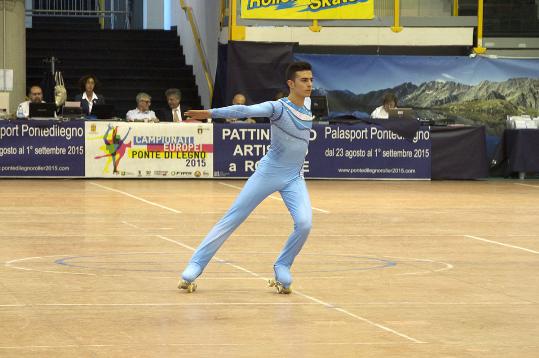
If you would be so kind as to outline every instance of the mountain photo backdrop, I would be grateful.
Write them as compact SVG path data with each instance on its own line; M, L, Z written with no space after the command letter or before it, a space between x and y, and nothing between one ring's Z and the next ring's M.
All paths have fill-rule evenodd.
M333 115L340 113L363 112L368 115L377 107L381 105L384 93L391 91L399 98L398 107L413 107L420 118L433 120L438 124L485 125L489 134L499 136L503 132L507 116L528 114L534 117L539 117L539 60L520 60L492 59L484 57L472 57L380 56L295 54L296 60L309 61L313 66L315 95L327 95L329 110Z

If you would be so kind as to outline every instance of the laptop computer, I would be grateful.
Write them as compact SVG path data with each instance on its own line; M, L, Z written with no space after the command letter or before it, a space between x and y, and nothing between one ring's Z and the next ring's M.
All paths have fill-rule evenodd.
M55 103L35 103L29 102L29 119L54 119L55 117L56 106Z
M89 116L90 118L101 119L110 119L114 118L114 107L113 105L105 104L94 104L92 108L91 115Z
M400 119L417 120L417 116L415 112L412 108L393 108L388 110L388 118L391 119Z
M311 111L314 117L313 119L314 121L327 120L328 114L329 116L329 111L327 97L325 96L312 96L310 97L311 101Z
M83 118L82 109L80 106L80 102L74 101L75 102L66 101L62 109L62 117L66 119L79 119Z

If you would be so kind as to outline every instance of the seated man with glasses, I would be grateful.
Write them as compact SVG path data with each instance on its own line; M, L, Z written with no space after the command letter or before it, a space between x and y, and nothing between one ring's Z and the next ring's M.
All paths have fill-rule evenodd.
M149 109L151 104L151 97L148 93L141 92L136 95L137 108L134 109L127 112L126 117L127 121L138 122L152 122L156 123L159 122L155 114L155 112Z

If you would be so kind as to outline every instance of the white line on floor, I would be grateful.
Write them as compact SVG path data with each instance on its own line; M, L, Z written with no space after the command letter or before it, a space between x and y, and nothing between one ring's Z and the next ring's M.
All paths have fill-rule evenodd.
M150 205L158 207L178 214L182 213L181 211L150 201L124 191L112 188L107 186L92 182L89 182L89 184L99 187L103 189L122 194Z
M527 187L531 187L534 188L539 189L539 185L534 185L519 183L515 183L513 184Z
M516 249L536 254L539 254L539 251L537 251L522 247L508 244L492 240L490 240L470 235L463 235L464 237L472 239L490 243L502 246Z
M131 223L124 220L122 221L120 221L124 224L133 228L140 230L140 227L136 225Z
M17 346L0 346L0 349L5 350L26 350L47 349L86 348L119 348L121 347L125 349L129 348L140 347L148 348L149 346L160 347L225 347L229 346L233 347L240 346L252 346L252 344L234 343L172 343L166 344L146 344L142 345L132 344L119 344L115 345L111 344L63 345L39 345ZM284 343L280 344L284 346L325 346L368 345L378 345L382 346L397 345L402 345L402 343L396 342L295 342L290 344ZM189 353L188 355L193 355L193 353Z
M369 324L379 328L383 330L401 337L406 339L415 343L426 343L385 326L374 322L363 317L354 314L344 309L330 304L326 302L316 298L312 296L307 295L297 290L292 291L298 295L308 299L321 305L330 308L361 321ZM260 275L243 267L228 262L215 256L214 255L214 259L251 275L259 278L265 281L269 281L267 277L263 277ZM161 235L155 235L162 239L176 244L180 246L188 249L194 251L195 249L178 241L167 238Z
M193 302L185 303L187 302L159 303L63 303L31 304L0 304L0 308L21 308L44 307L139 307L170 307L193 306L286 306L305 306L320 305L321 303L317 301L311 302ZM346 302L342 303L351 306L420 306L511 306L536 305L532 302L410 302L404 301L402 302L358 302L350 303ZM333 306L327 306L330 308L336 308Z

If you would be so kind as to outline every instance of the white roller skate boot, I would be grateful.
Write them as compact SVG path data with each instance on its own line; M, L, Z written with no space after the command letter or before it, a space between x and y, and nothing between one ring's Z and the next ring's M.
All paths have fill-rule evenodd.
M290 294L292 291L291 287L292 279L290 272L288 268L284 266L275 266L274 267L275 279L268 280L268 287L276 287L278 294Z

